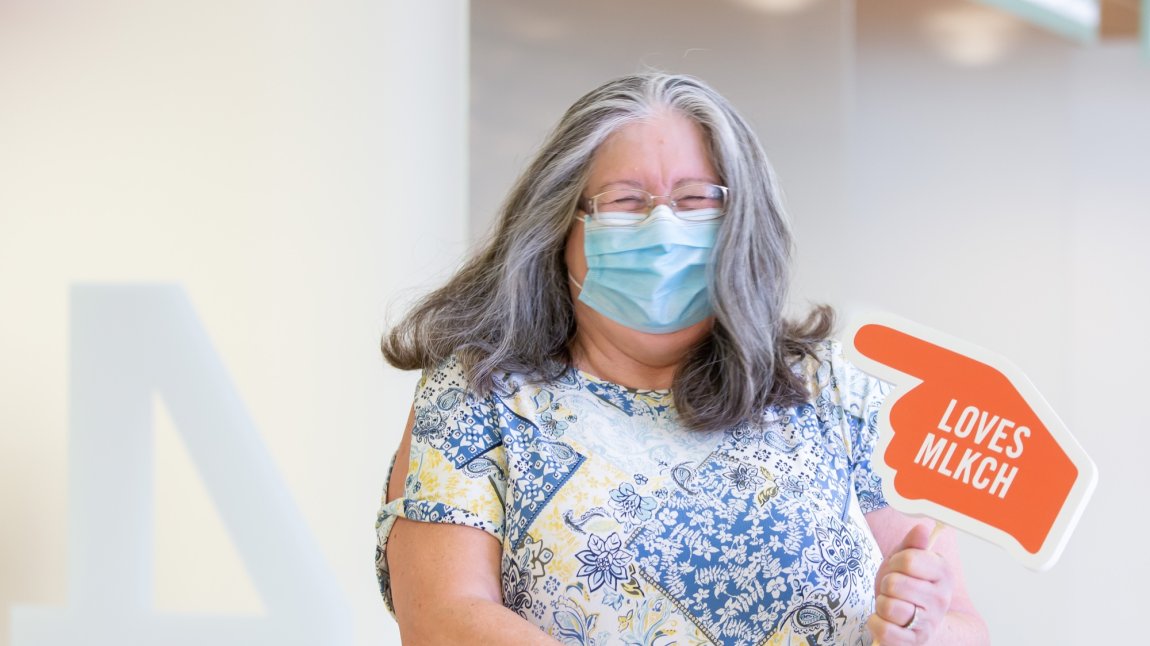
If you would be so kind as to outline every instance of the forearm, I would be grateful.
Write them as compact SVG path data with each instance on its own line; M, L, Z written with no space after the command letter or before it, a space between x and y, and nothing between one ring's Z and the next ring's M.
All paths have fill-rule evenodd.
M458 644L532 646L557 646L561 644L503 605L484 599L442 599L420 602L408 612L401 612L398 616L403 646L417 646L447 644Z

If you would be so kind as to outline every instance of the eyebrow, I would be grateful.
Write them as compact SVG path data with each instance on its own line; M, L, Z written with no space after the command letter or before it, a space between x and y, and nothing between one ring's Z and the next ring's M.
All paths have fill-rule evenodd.
M630 187L641 190L646 190L642 183L635 180L626 179L608 182L601 185L596 189L597 193L609 190L616 185L621 185ZM673 186L673 190L686 185L697 184L716 184L720 181L714 178L698 177L686 177L678 180Z

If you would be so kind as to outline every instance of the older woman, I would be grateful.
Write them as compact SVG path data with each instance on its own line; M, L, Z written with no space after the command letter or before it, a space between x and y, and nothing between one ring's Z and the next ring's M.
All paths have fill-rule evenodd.
M570 108L509 195L491 240L445 286L426 297L383 341L384 355L395 367L424 370L379 518L377 566L384 598L397 617L405 643L848 644L973 644L987 642L985 627L966 597L952 536L929 548L928 528L888 508L871 465L877 412L888 387L846 364L830 334L831 312L819 308L801 325L783 320L790 239L766 156L745 121L713 89L690 77L652 73L616 79L582 97Z

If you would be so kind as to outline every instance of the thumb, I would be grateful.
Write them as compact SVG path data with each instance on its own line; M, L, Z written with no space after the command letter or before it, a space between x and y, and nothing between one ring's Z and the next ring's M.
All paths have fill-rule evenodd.
M932 541L931 537L932 529L932 524L928 522L924 522L913 526L893 552L897 552L909 549L913 549L930 550Z
M897 546L890 552L884 554L884 561L880 569L879 574L875 579L875 593L877 597L881 594L880 589L884 577L884 573L891 565L891 558L904 550L913 549L929 550L932 545L932 530L929 522L921 522L912 527Z

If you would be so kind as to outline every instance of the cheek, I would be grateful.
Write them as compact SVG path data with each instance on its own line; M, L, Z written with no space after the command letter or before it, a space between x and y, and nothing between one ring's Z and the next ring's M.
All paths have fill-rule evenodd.
M575 279L581 283L583 282L587 272L587 264L584 249L583 224L578 221L573 227L567 238L566 247L564 256L568 271Z

